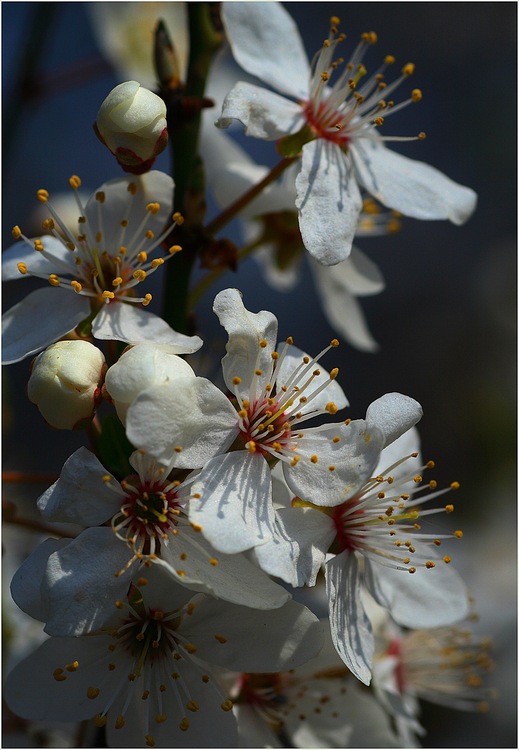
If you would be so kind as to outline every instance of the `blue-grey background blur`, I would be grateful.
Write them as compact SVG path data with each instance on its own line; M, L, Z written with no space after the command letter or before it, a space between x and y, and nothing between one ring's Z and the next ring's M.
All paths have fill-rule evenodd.
M403 231L395 236L367 239L358 244L382 269L388 286L383 294L362 300L368 323L381 348L377 354L363 354L344 344L326 364L340 367L339 378L350 400L350 417L362 417L369 402L392 389L415 397L425 408L420 430L425 458L435 458L439 485L458 479L462 486L457 494L455 527L464 529L465 537L451 555L471 587L481 618L476 630L494 637L497 668L489 680L500 692L488 715L471 715L424 706L425 747L516 747L515 556L516 521L515 476L516 297L516 3L294 2L285 4L298 23L310 55L323 43L330 15L339 15L351 49L362 31L376 30L380 41L364 60L371 71L385 54L395 54L399 63L415 62L413 84L423 89L423 101L389 120L385 132L404 136L425 130L427 140L395 145L402 154L428 162L479 193L478 210L463 228L444 222L404 220ZM120 81L100 53L90 22L88 3L2 3L3 36L3 110L4 114L3 247L11 245L10 227L25 224L36 204L35 191L43 186L52 193L67 189L69 175L78 174L89 191L120 173L115 160L98 142L91 128L99 106L110 89ZM4 369L4 469L58 472L68 455L83 442L83 434L52 431L24 396L30 360ZM324 318L309 273L290 295L272 291L262 280L251 258L235 274L228 272L214 289L238 286L250 310L270 309L280 318L280 336L293 335L297 345L316 353L335 333ZM225 343L207 296L198 310L200 335ZM22 486L15 492L10 484L4 491L6 499L13 498L30 508L45 486ZM242 142L261 163L273 164L277 158L272 144L242 138ZM11 283L4 288L4 310L28 292L33 282ZM29 61L36 73L31 89L19 89L21 70ZM30 31L39 12L39 38L31 40ZM156 165L167 170L166 157Z

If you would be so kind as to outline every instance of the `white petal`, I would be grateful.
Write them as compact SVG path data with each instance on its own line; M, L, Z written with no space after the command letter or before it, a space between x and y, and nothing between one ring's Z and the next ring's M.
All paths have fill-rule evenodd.
M345 664L360 681L368 686L370 682L374 650L374 641L370 622L364 610L360 594L360 575L355 554L346 551L328 561L325 567L326 584L329 603L330 628L334 645Z
M210 381L199 377L184 377L155 386L140 394L130 407L127 414L127 435L132 444L146 450L158 460L167 465L176 453L177 457L175 465L180 468L201 468L209 458L226 450L237 434L237 413L227 397Z
M335 530L332 520L325 514L309 508L288 508L277 511L275 533L272 540L256 547L254 551L259 564L264 571L283 580L293 586L298 587L305 585L314 586L316 579L329 547L335 536Z
M334 506L343 502L357 491L372 474L383 446L383 436L377 428L368 429L365 420L355 420L346 425L342 424L329 425L325 429L313 432L299 440L297 453L301 458L295 466L284 463L283 468L286 482L294 493L302 499L321 506ZM338 436L340 440L332 442ZM330 470L330 465L336 468Z
M187 336L177 332L173 329L160 317L134 304L115 301L113 303L105 304L94 320L91 330L95 338L107 340L117 340L133 344L149 342L159 344L167 344L175 348L176 353L191 353L197 351L202 345L202 340L197 336Z
M311 260L311 267L314 273L320 269L323 278L332 278L337 286L356 296L368 296L380 293L385 289L385 283L381 272L377 265L372 261L358 248L353 246L349 258L329 269Z
M312 260L312 269L314 273L314 278L324 312L333 328L353 346L363 351L375 351L379 348L368 328L361 306L354 295L347 290L343 276L343 267L349 262L350 258L334 266L326 267Z
M305 122L301 106L273 92L252 84L240 81L232 89L223 102L221 115L216 122L217 127L224 128L229 127L233 120L238 120L244 125L246 134L258 138L270 140L276 140L284 136L298 132L303 126Z
M273 672L291 669L307 661L318 653L323 643L323 630L320 622L310 610L292 600L288 601L283 607L273 610L255 610L221 602L205 597L195 609L191 617L184 620L180 629L194 643L199 644L199 654L208 661L235 671L252 672ZM227 641L223 644L215 638L215 634L222 635Z
M391 443L411 428L421 419L423 412L419 403L410 397L397 393L388 393L370 404L366 413L366 421L369 427L376 427L384 434L385 447Z
M418 431L415 427L413 427L387 446L384 448L380 456L379 462L374 472L374 476L385 476L389 467L404 457L415 453L419 453L417 457L404 462L391 470L391 474L397 482L401 477L408 476L412 470L412 465L409 461L415 461L418 467L420 464L420 439ZM417 487L412 478L410 482L410 487Z
M306 376L298 381L299 386L310 378L314 372L319 371L319 375L313 377L312 382L305 388L304 393L308 403L299 403L298 408L293 410L305 415L315 410L324 409L328 403L333 402L338 410L348 406L349 402L337 380L331 380L329 372L319 363L307 372ZM276 381L277 391L284 385L288 383L294 372L299 368L303 369L305 362L310 362L312 357L294 345L289 345L280 367L276 369L277 377ZM312 398L312 394L328 381L328 385L318 394ZM284 342L278 342L278 352L283 350Z
M63 243L55 237L45 235L40 238L44 245L45 251L52 254L56 259L56 263L48 259L40 252L35 250L33 245L25 242L18 242L2 253L2 276L4 281L20 279L24 277L18 269L18 262L25 262L29 273L49 275L53 273L67 273L72 275L77 267L75 266L73 253L65 247Z
M11 584L11 594L18 607L35 619L45 622L48 614L46 604L41 595L41 582L49 556L69 543L70 539L47 539L40 544L24 561L13 577Z
M467 588L457 571L431 552L431 559L436 561L436 566L430 570L419 566L413 575L403 570L398 570L366 560L365 577L366 586L378 603L387 608L395 621L401 625L413 628L434 628L453 624L462 620L468 615L469 609Z
M137 243L142 240L146 231L151 230L157 237L171 221L174 185L172 178L164 173L157 171L151 171L141 175L135 175L120 177L103 184L90 198L85 208L85 214L87 219L86 228L90 227L94 235L101 231L102 239L98 246L100 255L106 249L112 258L123 243L131 254ZM145 207L150 203L159 203L161 209L155 214L151 214ZM121 242L121 220L127 220L128 224L124 235L125 241ZM148 222L137 237L137 230L145 216ZM105 194L104 204L100 203L95 197L100 192ZM128 189L130 183L136 186L137 192L133 196Z
M193 484L189 515L191 521L202 526L204 535L216 549L229 554L240 552L263 543L271 538L274 525L274 512L272 504L270 471L267 463L261 455L251 454L247 451L237 451L228 454L217 456L207 462Z
M458 184L436 169L422 162L416 161L389 150L379 141L364 139L351 144L350 149L358 181L374 197L383 204L408 216L419 219L448 219L457 224L462 224L470 217L476 207L477 195L472 189Z
M59 479L47 490L40 497L37 502L38 508L45 519L55 522L68 522L91 526L100 525L108 519L120 508L122 498L106 487L103 476L111 476L99 461L96 456L83 446L67 459L62 469Z
M115 576L126 564L132 555L127 546L116 538L110 527L87 528L75 539L61 549L50 555L42 584L42 597L48 608L48 616L45 631L51 635L74 636L93 631L102 626L115 613L115 601L125 599L132 573L128 571L119 576Z
M194 591L205 592L230 602L259 609L272 609L283 605L289 598L288 592L273 581L243 555L229 555L216 551L200 532L195 531L187 525L161 551L161 557L155 564L162 566L180 582ZM184 575L176 574L180 570Z
M225 289L215 297L213 309L229 336L225 356L222 361L222 365L225 383L232 392L238 391L246 398L250 399L250 390L253 379L257 380L259 389L262 390L269 380L272 363L271 354L275 348L277 333L277 319L271 312L263 311L252 313L245 308L240 292L236 289ZM237 376L242 382L237 386L232 381ZM263 371L263 376L255 376L256 369ZM267 341L267 347L259 346L262 339Z
M20 361L53 343L74 329L90 313L90 303L86 297L64 289L46 287L32 292L2 316L2 364L9 364Z
M308 98L309 65L302 41L296 23L280 3L227 2L222 4L222 19L234 57L243 69L267 83L276 89L300 99Z
M361 197L349 158L337 145L321 139L304 144L301 170L296 180L297 201L296 206L299 212L299 223L304 245L310 254L319 262L325 265L332 265L344 260L349 256L362 204Z
M238 743L240 748L284 748L283 744L279 739L277 735L269 726L261 713L257 711L253 705L237 702L233 708L233 712L237 719L238 725Z
M254 252L253 257L260 267L266 281L270 287L279 292L288 292L295 288L297 284L301 281L302 266L301 262L302 256L291 258L286 266L279 264L277 256L277 249L275 243L267 243L259 245Z

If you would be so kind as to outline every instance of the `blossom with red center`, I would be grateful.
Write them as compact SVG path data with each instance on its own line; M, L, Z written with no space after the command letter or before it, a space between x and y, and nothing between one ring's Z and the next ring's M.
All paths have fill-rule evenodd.
M285 155L293 156L302 153L299 173L296 180L296 205L304 246L321 264L332 265L348 258L362 205L360 187L388 207L417 219L448 219L459 225L467 220L475 208L476 194L470 189L454 182L434 168L392 152L386 148L385 141L422 139L424 134L408 137L381 136L379 132L388 117L409 104L421 100L422 92L415 88L405 100L396 104L392 98L393 91L414 72L414 64L404 64L400 76L386 83L384 71L396 61L390 54L374 74L368 75L363 60L366 50L378 40L374 31L364 34L348 61L340 55L338 48L346 37L338 31L339 19L332 17L330 33L322 48L309 64L296 24L280 3L227 2L222 4L222 19L234 57L242 68L278 91L281 95L250 83L238 82L225 99L217 125L224 128L239 119L250 136L279 141L278 148Z
M44 235L35 239L28 239L17 225L13 230L13 238L24 241L16 244L3 253L2 267L5 280L34 276L48 281L49 287L34 291L5 313L2 322L4 364L15 362L35 353L74 330L79 324L83 324L83 334L91 332L97 339L114 339L131 343L146 341L171 344L178 353L189 353L197 350L203 344L198 336L190 337L176 332L159 317L141 307L148 307L153 296L148 292L139 297L134 290L181 248L172 244L166 257L150 255L167 239L176 223L182 222L182 216L171 213L174 187L172 179L164 173L153 171L144 175L119 178L106 183L83 205L78 190L82 181L76 176L71 177L70 184L77 203L77 226L70 228L54 209L47 190L38 190L38 199L49 210L49 218L43 222Z

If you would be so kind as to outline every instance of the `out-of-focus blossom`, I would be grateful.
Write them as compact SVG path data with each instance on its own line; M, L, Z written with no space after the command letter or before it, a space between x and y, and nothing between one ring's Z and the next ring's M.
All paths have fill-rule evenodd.
M384 81L385 68L395 62L389 55L374 75L368 77L362 61L366 50L377 41L375 32L365 33L348 63L337 55L337 47L346 37L337 30L339 19L333 16L330 32L320 51L309 64L297 26L280 3L227 2L222 5L222 19L235 59L244 69L279 91L281 95L249 83L238 82L226 98L217 125L226 128L234 120L240 120L250 136L271 140L284 139L278 147L286 155L302 154L296 185L296 203L303 242L310 253L323 265L332 265L348 258L362 204L360 187L386 206L417 219L449 219L458 225L467 220L475 208L476 194L471 189L457 184L435 169L388 150L384 142L409 138L381 136L378 131L387 117L412 102L421 101L421 91L414 88L409 99L395 105L390 97L393 91L414 72L414 64L405 65L400 76L390 83Z
M106 367L104 355L97 347L84 340L69 340L57 342L38 355L33 363L28 384L28 396L30 401L36 405L49 425L61 429L72 429L82 421L91 419L94 415L95 409L101 398L101 386Z
M134 174L142 174L150 170L157 155L167 147L168 135L166 116L166 107L164 100L135 81L127 81L118 85L110 92L101 105L94 126L95 133L114 155L124 171Z
M90 197L85 206L77 196L77 228L74 232L63 222L55 210L46 190L38 190L38 199L48 207L49 217L44 223L44 231L52 233L35 239L28 239L17 225L13 230L14 239L24 240L4 251L2 268L4 280L35 276L46 280L51 287L35 290L3 315L3 364L15 362L35 353L69 333L84 321L90 322L93 336L99 339L114 339L131 343L150 341L175 346L178 354L196 351L203 344L198 336L189 337L176 332L159 317L138 307L150 303L152 295L135 296L135 287L164 264L166 260L182 248L172 245L166 258L159 255L151 260L150 254L165 242L174 227L174 222L183 220L178 214L171 215L174 185L171 177L157 170L139 176L118 178L106 183ZM77 176L72 176L70 183L75 196L82 182Z
M153 61L154 33L159 19L164 22L173 43L181 80L185 80L189 45L187 17L187 2L151 2L131 2L122 4L118 2L92 2L87 4L95 35L104 55L111 63L122 80L137 80L152 90L157 84Z

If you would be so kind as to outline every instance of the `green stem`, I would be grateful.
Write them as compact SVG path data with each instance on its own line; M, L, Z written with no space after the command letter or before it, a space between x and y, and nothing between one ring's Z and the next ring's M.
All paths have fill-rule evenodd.
M221 267L213 270L201 279L191 292L188 299L189 310L193 309L199 301L212 285L215 282L225 273L230 269L226 267ZM250 243L242 248L238 255L238 260L241 261L247 257L259 246L263 243L263 237Z
M258 195L262 192L264 188L277 179L299 156L293 157L286 157L276 164L271 170L261 181L252 187L229 206L206 226L206 231L211 234L215 234L221 229Z

